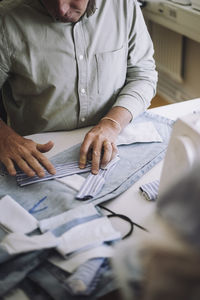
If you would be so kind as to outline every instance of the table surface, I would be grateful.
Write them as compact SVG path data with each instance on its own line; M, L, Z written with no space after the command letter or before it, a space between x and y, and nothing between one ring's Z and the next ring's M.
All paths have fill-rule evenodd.
M125 192L116 198L107 202L104 206L118 213L124 214L131 218L135 222L141 225L145 225L145 220L154 212L155 208L155 203L145 200L139 191L141 184L147 183L160 178L162 167L162 162L160 162L147 173L130 188ZM35 134L28 137L39 143L44 143L48 141L48 140L52 140L55 144L54 148L45 156L50 157L82 141L86 132L92 127L83 128L71 131L54 132ZM153 113L158 114L171 119L175 120L180 117L194 111L200 111L200 98L186 101L155 108L148 110ZM127 225L122 222L114 221L119 230L121 230L122 234L127 231Z

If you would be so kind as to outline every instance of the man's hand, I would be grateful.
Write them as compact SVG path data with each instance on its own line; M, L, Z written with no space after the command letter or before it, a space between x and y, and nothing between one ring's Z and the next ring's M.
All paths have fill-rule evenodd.
M50 162L42 153L49 151L53 146L53 142L49 141L48 143L44 144L38 144L31 140L22 137L16 133L9 127L1 121L0 124L0 160L5 166L9 174L15 176L16 174L15 164L30 177L34 176L36 173L39 177L43 177L45 175L44 168L51 174L55 174L55 169Z
M131 113L124 107L116 106L111 109L106 116L100 120L100 122L87 133L81 146L80 153L79 167L84 169L87 159L92 160L92 173L97 174L100 167L105 167L114 157L117 153L116 139L121 130L131 121L132 117Z
M100 166L105 167L113 158L117 153L117 148L115 142L117 137L119 133L119 127L115 126L115 124L111 121L104 119L99 124L94 127L87 133L81 146L80 152L80 156L79 167L84 169L87 159L92 160L92 173L97 174L99 170Z

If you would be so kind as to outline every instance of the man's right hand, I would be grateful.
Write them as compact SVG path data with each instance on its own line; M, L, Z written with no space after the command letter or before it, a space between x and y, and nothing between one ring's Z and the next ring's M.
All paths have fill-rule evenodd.
M15 164L26 174L31 177L36 174L40 177L43 177L45 175L44 168L51 174L55 174L56 172L54 167L46 157L41 153L48 152L52 148L54 144L50 141L45 144L39 144L29 139L22 137L15 132L1 120L0 123L0 160L5 166L7 170L10 175L15 176L16 174Z

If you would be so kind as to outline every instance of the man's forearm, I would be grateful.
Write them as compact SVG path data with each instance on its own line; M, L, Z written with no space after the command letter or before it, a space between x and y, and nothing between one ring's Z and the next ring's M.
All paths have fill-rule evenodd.
M114 106L116 107L111 108L111 110L107 113L105 117L100 120L100 122L105 122L105 121L114 123L112 125L119 128L119 133L132 119L132 115L129 110L123 107L119 106ZM119 126L116 125L120 124L119 125Z

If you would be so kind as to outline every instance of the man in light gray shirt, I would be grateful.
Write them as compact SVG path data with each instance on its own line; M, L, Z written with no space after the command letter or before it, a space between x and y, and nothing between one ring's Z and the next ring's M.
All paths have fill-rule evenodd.
M54 146L52 141L42 145L23 137L25 135L41 132L64 130L70 130L91 125L95 125L85 137L80 150L80 168L84 168L89 152L92 156L92 170L94 174L98 173L99 167L105 165L113 158L117 151L115 143L118 134L129 122L146 109L155 93L157 78L153 56L153 47L139 6L136 0L3 0L0 5L0 89L2 86L3 101L7 112L9 127L0 119L0 161L4 164L11 175L16 175L15 163L29 176L37 175L44 176L43 165L50 173L55 174L55 168L42 153L50 150Z

